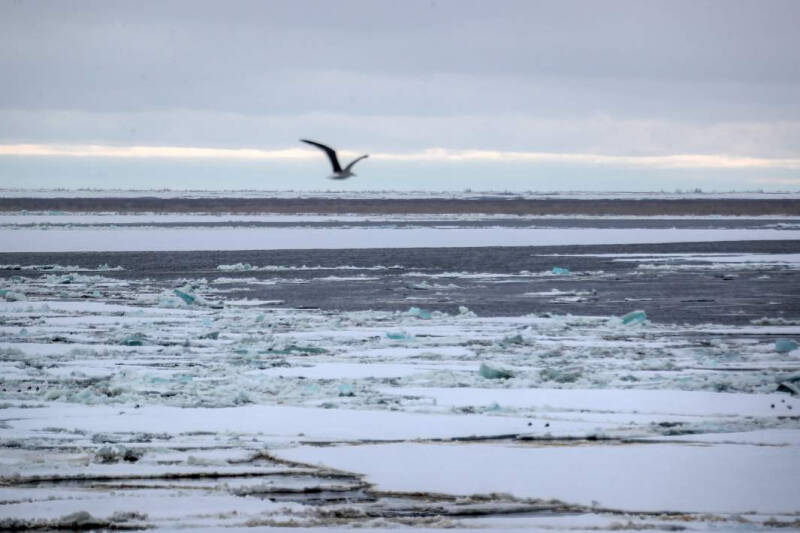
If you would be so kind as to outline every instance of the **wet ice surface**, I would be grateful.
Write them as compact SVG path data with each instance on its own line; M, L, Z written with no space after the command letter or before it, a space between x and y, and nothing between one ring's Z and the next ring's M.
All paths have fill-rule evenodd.
M277 526L557 529L672 528L746 530L800 525L800 400L780 387L800 374L800 350L779 351L775 341L800 338L798 241L620 246L452 249L0 254L0 523L1 527L194 528Z

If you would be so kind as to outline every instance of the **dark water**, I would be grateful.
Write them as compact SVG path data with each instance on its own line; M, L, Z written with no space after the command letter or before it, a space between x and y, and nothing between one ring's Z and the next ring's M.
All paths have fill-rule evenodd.
M223 297L282 300L282 306L319 308L327 311L372 310L407 310L411 305L453 313L462 305L484 317L548 312L561 314L594 315L619 314L641 308L656 322L743 324L761 317L800 320L800 272L785 267L765 266L743 270L732 267L683 270L645 270L637 268L639 263L655 263L648 258L627 262L615 261L613 257L572 256L568 254L671 253L748 253L771 254L800 253L800 241L728 242L544 247L514 247L323 250L294 250L195 252L42 253L0 254L0 264L59 264L93 268L102 263L123 267L125 271L99 273L112 278L151 279L158 285L173 286L179 280L205 278L210 282L222 276L242 281L213 286L233 290ZM247 262L252 266L321 267L308 270L221 272L216 266ZM554 290L585 293L578 302L555 302L553 297L531 297L523 294ZM40 271L0 270L0 276L42 276ZM556 266L570 269L571 273L565 276L541 275ZM269 285L251 283L252 278L277 281ZM490 274L486 276L462 277L455 273ZM684 258L669 263L676 267L688 263ZM445 273L453 273L453 277L435 277ZM342 280L359 276L366 279ZM336 269L349 265L355 269ZM532 275L518 275L525 270Z
M96 227L106 228L111 227L202 228L229 227L270 228L300 227L307 228L363 228L386 227L398 228L409 227L483 228L492 227L515 228L580 228L625 229L631 228L646 229L800 229L800 223L797 219L775 218L673 218L669 219L593 218L486 218L467 220L429 220L390 219L380 218L361 220L353 220L315 221L311 220L293 221L230 221L221 216L219 221L186 222L161 222L153 219L140 222L121 222L107 223L101 218L83 223L67 222L58 222L57 216L47 222L16 223L14 227L69 227L73 228Z
M247 213L331 213L350 214L471 213L533 215L629 215L638 216L671 215L800 216L800 199L764 198L759 199L715 198L666 199L652 198L630 199L581 199L552 197L548 198L528 199L511 195L507 197L451 198L346 198L341 197L321 198L253 198L231 197L199 198L113 197L79 197L71 196L47 198L0 198L0 211L41 211L54 210L92 212L212 212Z

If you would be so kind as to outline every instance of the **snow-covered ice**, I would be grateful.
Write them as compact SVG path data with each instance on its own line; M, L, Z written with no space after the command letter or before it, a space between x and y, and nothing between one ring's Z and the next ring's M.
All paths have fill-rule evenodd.
M353 228L277 228L266 231L262 228L203 227L174 229L170 228L56 229L45 230L24 228L0 232L0 249L11 252L150 251L249 250L262 249L327 249L502 246L535 246L727 241L748 240L800 240L800 231L771 229L689 229L678 231L671 229L620 229L616 228L594 229L588 228L552 230L536 228Z
M774 447L743 445L702 446L676 443L598 444L591 446L531 446L523 443L446 445L421 443L402 443L351 447L341 446L319 449L300 447L280 452L280 456L303 462L317 461L339 469L361 472L382 491L411 492L418 489L421 479L431 492L459 495L509 493L521 498L545 499L552 498L591 506L632 511L665 512L733 513L745 511L765 513L794 514L800 499L800 489L794 481L800 476L800 462L796 446Z

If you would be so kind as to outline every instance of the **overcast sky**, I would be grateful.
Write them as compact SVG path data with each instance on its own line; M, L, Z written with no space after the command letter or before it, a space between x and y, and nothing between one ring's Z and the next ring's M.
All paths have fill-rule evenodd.
M800 2L794 1L480 1L155 1L149 2L0 0L0 187L345 188L519 189L548 190L799 189L800 175ZM344 183L323 180L330 171L322 154L297 143L300 136L329 143L345 152L344 157L371 153L356 169L359 176Z

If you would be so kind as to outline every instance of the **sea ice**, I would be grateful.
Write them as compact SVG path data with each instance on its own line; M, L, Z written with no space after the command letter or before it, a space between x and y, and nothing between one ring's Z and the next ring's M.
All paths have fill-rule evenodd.
M489 366L482 362L479 368L479 374L483 377L487 379L508 379L514 377L514 373L509 370L503 369L502 368Z
M338 395L341 397L351 397L355 395L352 385L345 383L338 385Z
M798 343L792 339L779 339L775 341L775 351L782 353L787 353L797 349L798 347Z
M414 340L414 336L405 331L390 331L385 333L386 338L393 340L401 340L403 341Z
M304 525L329 525L332 508L358 517L386 506L387 498L362 482L380 464L409 476L407 486L375 474L378 488L398 488L419 494L441 491L441 498L478 498L493 528L502 522L496 515L530 497L587 505L578 512L597 517L603 513L590 509L592 499L630 515L637 524L652 525L650 515L636 515L636 509L703 510L742 513L752 510L795 512L799 399L775 390L793 384L800 358L776 352L772 339L797 337L795 319L740 326L649 323L643 311L634 311L638 327L622 327L623 317L558 315L478 316L464 308L453 314L421 310L335 312L275 307L189 305L173 288L197 298L215 293L218 287L201 280L108 279L75 274L67 284L58 276L9 281L5 290L24 291L29 302L0 301L0 401L4 423L0 424L0 496L6 517L51 520L81 510L103 518L115 511L148 513L147 526L196 528L262 525L278 517ZM341 492L342 506L306 504L338 480L318 462L347 469L362 493ZM712 494L693 501L672 471L690 476L697 486L735 487L735 500ZM274 483L275 493L291 501L270 502L265 494L280 468L302 473ZM447 465L440 478L424 473L422 459L442 456ZM272 454L305 460L305 465L270 462ZM721 528L740 525L731 515L714 515ZM691 527L706 527L702 515L682 515ZM410 470L397 468L396 451L415 463ZM371 447L364 442L397 441L399 446ZM549 272L512 280L555 279ZM682 461L695 461L704 471L692 472ZM335 526L373 524L357 518ZM581 466L559 478L564 464ZM512 518L530 525L531 515L518 514ZM447 519L449 525L463 525L456 513ZM660 488L670 497L659 500L653 490ZM504 491L514 496L473 496ZM647 502L639 491L642 486L651 492ZM640 475L630 462L648 469ZM466 470L463 464L490 465ZM730 464L747 466L740 474Z
M545 381L551 381L559 383L575 383L582 375L583 371L579 368L545 367L539 373L540 377Z
M645 311L641 310L637 310L629 313L621 317L622 323L625 325L629 325L642 324L646 322L647 318Z
M141 333L137 332L129 335L124 336L119 340L119 344L126 346L143 346L147 339L147 337Z
M778 392L787 392L795 396L800 396L800 375L780 382L777 389Z
M196 297L192 294L183 291L179 289L174 289L173 292L187 304L190 305L196 302Z
M564 228L554 232L549 228L464 228L420 227L400 228L378 227L336 228L283 227L265 231L261 228L237 227L141 228L115 227L69 229L56 227L49 230L26 228L0 232L0 249L9 252L165 251L202 251L269 249L357 249L386 247L407 248L574 245L733 241L738 240L791 240L800 238L800 231L780 229L685 229L679 232L666 228L649 229L633 228Z
M26 299L24 294L12 290L4 289L0 289L0 298L1 298L7 301L22 301Z
M595 444L567 443L554 446L528 446L515 443L465 444L454 446L425 443L372 444L355 447L328 447L323 449L306 446L279 451L281 458L307 462L320 461L328 467L363 473L383 491L418 491L424 486L427 492L466 495L472 494L509 493L520 498L556 499L606 509L649 512L720 513L760 512L767 513L796 513L800 499L800 488L796 482L800 469L796 447L732 445L700 446L681 443Z
M411 307L407 312L408 315L427 320L432 318L431 312L425 309L420 308L416 307Z

